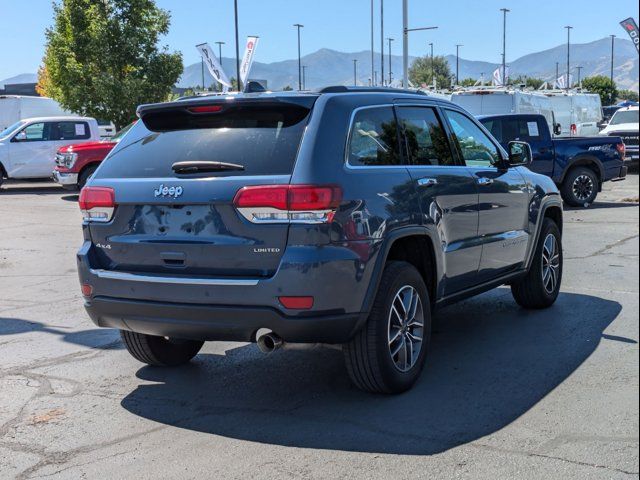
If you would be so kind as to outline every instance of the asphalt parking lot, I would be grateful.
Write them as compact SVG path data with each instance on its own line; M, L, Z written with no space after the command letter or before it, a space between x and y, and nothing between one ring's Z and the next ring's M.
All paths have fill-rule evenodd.
M84 312L75 267L75 253L82 240L76 196L46 183L8 183L0 193L0 478L285 478L470 478L561 478L565 479L638 478L638 291L638 174L618 184L609 184L592 209L565 211L565 270L562 292L556 305L547 311L527 312L518 308L505 287L442 310L425 372L413 391L394 397L364 395L350 385L339 351L327 349L310 351L279 351L265 357L253 344L209 343L191 365L174 369L157 369L140 365L124 350L117 331L96 329Z

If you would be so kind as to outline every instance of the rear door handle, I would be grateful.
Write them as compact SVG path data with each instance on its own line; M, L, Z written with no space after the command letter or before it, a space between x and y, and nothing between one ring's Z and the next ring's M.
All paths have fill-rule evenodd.
M485 177L481 177L477 179L477 181L478 185L485 186L493 184L494 180L490 178Z
M419 179L418 178L417 182L420 187L428 187L433 186L438 184L438 182L436 178L424 177Z

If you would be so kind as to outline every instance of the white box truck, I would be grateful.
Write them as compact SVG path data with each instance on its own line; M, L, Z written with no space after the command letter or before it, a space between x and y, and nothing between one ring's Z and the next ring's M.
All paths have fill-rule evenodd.
M47 97L8 95L0 95L0 131L17 122L23 119L37 117L66 116L74 115L72 113L62 108L57 101Z
M465 109L475 116L521 113L526 114L542 114L547 121L550 131L556 133L557 129L556 121L550 99L544 95L537 92L526 91L496 87L476 87L465 90L454 91L451 96L451 101Z

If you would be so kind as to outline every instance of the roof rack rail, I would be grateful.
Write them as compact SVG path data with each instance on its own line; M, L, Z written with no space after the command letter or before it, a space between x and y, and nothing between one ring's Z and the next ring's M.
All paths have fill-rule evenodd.
M329 93L397 93L404 93L422 95L426 96L426 93L418 90L402 89L387 87L369 87L351 86L337 85L335 86L330 86L324 87L318 90L318 93L322 94Z

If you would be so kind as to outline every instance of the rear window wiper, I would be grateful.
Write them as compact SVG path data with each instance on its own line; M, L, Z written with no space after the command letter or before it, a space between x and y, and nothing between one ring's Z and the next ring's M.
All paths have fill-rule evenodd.
M205 172L226 171L242 171L246 168L242 165L224 162L214 161L182 161L180 162L176 162L172 164L172 170L177 173L185 174Z

